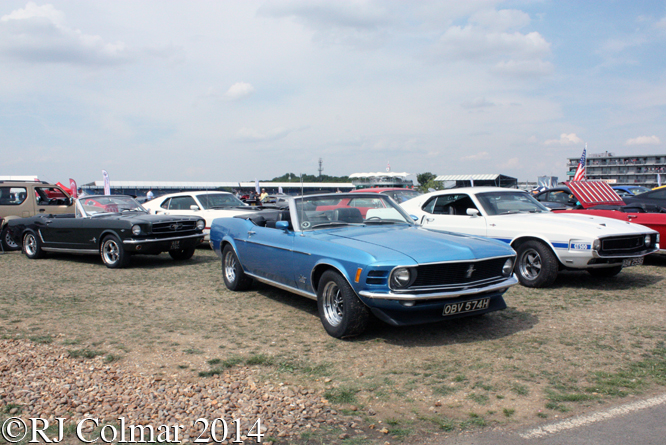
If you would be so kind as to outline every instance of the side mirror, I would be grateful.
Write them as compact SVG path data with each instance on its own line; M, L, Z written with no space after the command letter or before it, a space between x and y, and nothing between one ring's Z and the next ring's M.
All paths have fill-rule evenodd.
M475 217L479 216L480 213L478 209L467 208L466 210L466 214L470 216Z
M409 215L412 220L416 222L420 221L419 220L419 218L417 216L413 215Z
M190 210L194 211L198 211L199 209L200 208L196 205L190 205Z
M277 221L275 225L276 228L279 229L284 230L288 230L289 226L289 221Z

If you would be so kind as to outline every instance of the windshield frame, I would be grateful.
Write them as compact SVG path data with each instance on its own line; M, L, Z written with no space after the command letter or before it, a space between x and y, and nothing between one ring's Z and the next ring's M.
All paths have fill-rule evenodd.
M115 212L103 211L92 214L85 210L85 207L82 202L89 199L95 200L101 198L118 198L131 201L136 207L129 210L133 211L139 211L143 213L150 213L145 208L132 197L128 195L88 195L75 199L76 211L77 217L84 218L93 218L110 215L120 215L124 212Z
M352 226L357 227L374 227L385 224L398 225L404 224L415 227L415 223L408 213L387 195L375 193L332 193L328 194L306 195L289 198L289 209L295 232L307 232L318 231L324 229L335 229ZM370 223L363 217L363 222L325 221L318 223L313 223L305 218L305 211L303 203L315 200L337 200L336 204L328 205L319 205L316 207L330 207L335 208L344 199L380 199L384 204L383 209L394 209L404 220L388 220L384 223L377 219L377 224ZM316 209L308 211L317 211L323 213L332 209L320 210ZM338 207L341 208L354 208L352 207Z
M498 216L515 214L550 213L550 210L533 197L530 193L516 189L507 191L493 191L476 193L475 197L485 212L487 216ZM510 195L525 197L527 202L534 205L540 212L535 212L527 210L520 211L518 210L499 213L490 207L489 197L492 195Z

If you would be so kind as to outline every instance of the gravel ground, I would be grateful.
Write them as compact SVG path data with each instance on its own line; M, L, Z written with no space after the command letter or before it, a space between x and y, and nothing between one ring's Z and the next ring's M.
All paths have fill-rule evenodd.
M240 419L241 433L245 434L260 417L264 443L271 438L280 442L325 425L345 429L354 423L354 419L338 415L321 395L309 390L289 385L259 382L251 368L237 367L204 380L189 382L174 378L156 377L145 373L130 371L119 364L107 363L100 357L89 359L71 358L62 347L19 340L4 340L0 341L0 410L5 416L34 417L46 418L53 422L55 417L66 417L65 424L75 424L88 417L100 419L100 423L118 424L119 417L123 417L127 425L151 425L157 430L160 425L184 425L183 437L196 438L203 429L202 423L194 426L196 419L203 418L211 422L217 418L225 419L233 432L233 419ZM86 421L84 431L90 433L93 425ZM247 443L255 443L255 438L240 437Z

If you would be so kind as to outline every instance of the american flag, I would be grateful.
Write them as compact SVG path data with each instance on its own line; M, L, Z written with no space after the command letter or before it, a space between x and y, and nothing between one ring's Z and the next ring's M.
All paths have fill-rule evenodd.
M572 180L575 181L580 181L585 180L586 166L586 152L587 144L586 144L583 151L580 161L574 176Z

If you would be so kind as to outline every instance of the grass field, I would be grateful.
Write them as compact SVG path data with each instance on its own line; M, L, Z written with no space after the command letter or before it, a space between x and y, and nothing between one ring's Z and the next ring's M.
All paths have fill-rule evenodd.
M315 302L263 285L255 285L249 292L233 293L224 288L218 258L209 250L199 249L191 261L174 263L168 255L135 257L129 269L111 270L103 266L99 257L51 256L42 260L30 260L17 253L0 256L0 335L64 346L72 356L87 357L102 355L110 362L158 375L200 379L237 365L256 367L263 379L297 384L322 393L342 413L361 418L365 431L387 429L386 439L392 442L425 443L427 437L489 426L521 427L594 410L630 397L663 391L666 384L666 291L666 258L648 259L646 265L627 269L612 279L597 279L583 272L564 272L550 289L537 290L516 286L505 295L509 309L480 317L415 327L393 328L375 320L363 336L350 340L337 340L327 336L320 323ZM323 431L302 436L302 443L332 443L327 433L338 439L337 432ZM357 443L353 433L340 443Z

